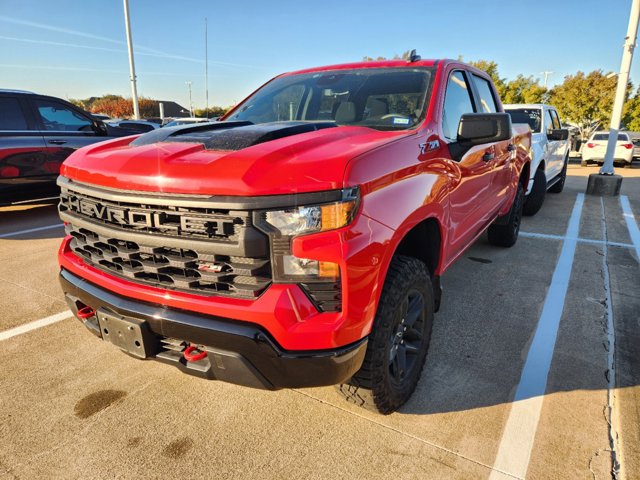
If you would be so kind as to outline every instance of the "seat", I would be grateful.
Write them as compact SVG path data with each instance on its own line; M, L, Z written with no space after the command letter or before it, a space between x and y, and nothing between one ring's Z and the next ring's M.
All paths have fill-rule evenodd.
M373 98L369 98L366 105L365 110L369 112L367 118L380 118L385 115L389 113L388 109L388 105L386 101L379 99Z

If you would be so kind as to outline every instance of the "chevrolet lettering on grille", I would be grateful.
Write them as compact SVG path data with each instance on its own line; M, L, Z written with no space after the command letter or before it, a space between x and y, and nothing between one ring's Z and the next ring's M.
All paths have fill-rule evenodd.
M177 211L161 211L132 209L115 205L104 204L94 200L74 195L69 192L63 192L60 199L61 207L69 211L86 217L98 219L110 224L133 228L150 228L167 231L173 231L183 233L192 233L227 237L234 234L234 224L233 220L216 219L195 216Z

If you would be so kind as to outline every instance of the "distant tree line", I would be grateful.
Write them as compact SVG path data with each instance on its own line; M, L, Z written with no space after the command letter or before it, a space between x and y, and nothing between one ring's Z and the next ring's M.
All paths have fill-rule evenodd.
M466 62L490 75L504 104L519 103L549 103L557 108L563 121L574 125L579 128L582 139L586 139L595 130L608 128L617 82L617 75L610 73L606 73L601 70L595 70L589 73L579 71L575 74L566 76L562 83L548 89L532 76L517 75L515 79L509 80L500 76L497 62L486 60L479 60ZM640 85L636 90L630 81L627 90L627 98L624 108L622 121L625 128L632 131L640 131ZM408 59L410 51L406 51L401 55L395 55L392 59ZM362 61L387 60L380 56L375 58L367 56ZM458 60L465 61L460 56Z
M70 102L83 109L92 113L106 114L112 118L131 118L133 115L133 106L132 99L123 97L119 95L108 94L100 97L92 97L85 99L69 99ZM144 97L139 97L138 101L139 105L140 114L141 118L159 117L160 113L158 101ZM228 111L231 107L225 107L213 106L206 109L194 109L194 115L197 117L205 117L209 118L221 116Z

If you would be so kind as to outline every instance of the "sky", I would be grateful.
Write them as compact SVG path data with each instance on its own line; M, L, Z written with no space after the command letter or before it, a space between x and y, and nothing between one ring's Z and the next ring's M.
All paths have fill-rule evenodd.
M234 2L213 0L129 0L131 24L139 95L155 99L175 101L189 108L188 82L192 82L192 97L195 108L205 107L205 17L208 22L209 104L226 106L238 102L270 78L282 72L361 60L365 56L391 56L415 48L423 58L456 58L461 55L466 60L496 60L501 76L511 79L518 75L540 77L542 71L553 71L548 80L550 87L579 70L619 71L631 0L452 0L444 1L322 0L318 1L238 0ZM24 89L68 99L113 94L131 96L123 7L121 0L0 0L0 88ZM640 81L640 58L631 68L631 81L637 86Z

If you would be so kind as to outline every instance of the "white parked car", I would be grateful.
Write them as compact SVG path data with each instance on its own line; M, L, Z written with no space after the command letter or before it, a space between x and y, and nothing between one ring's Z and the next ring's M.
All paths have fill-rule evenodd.
M609 137L609 132L602 131L593 133L582 149L582 157L581 166L587 166L589 162L594 162L599 164L603 164ZM631 167L633 158L634 145L628 133L624 132L619 132L614 153L614 162L622 163L626 166Z
M512 123L517 124L528 124L532 131L532 159L529 183L523 210L524 215L533 215L538 212L542 205L547 191L554 193L560 193L564 186L570 146L569 131L562 127L557 111L554 107L544 104L510 104L504 106L505 111L511 115Z
M179 118L172 121L162 126L164 127L170 127L181 126L191 124L210 122L212 122L212 119L192 117L187 117L183 118Z

